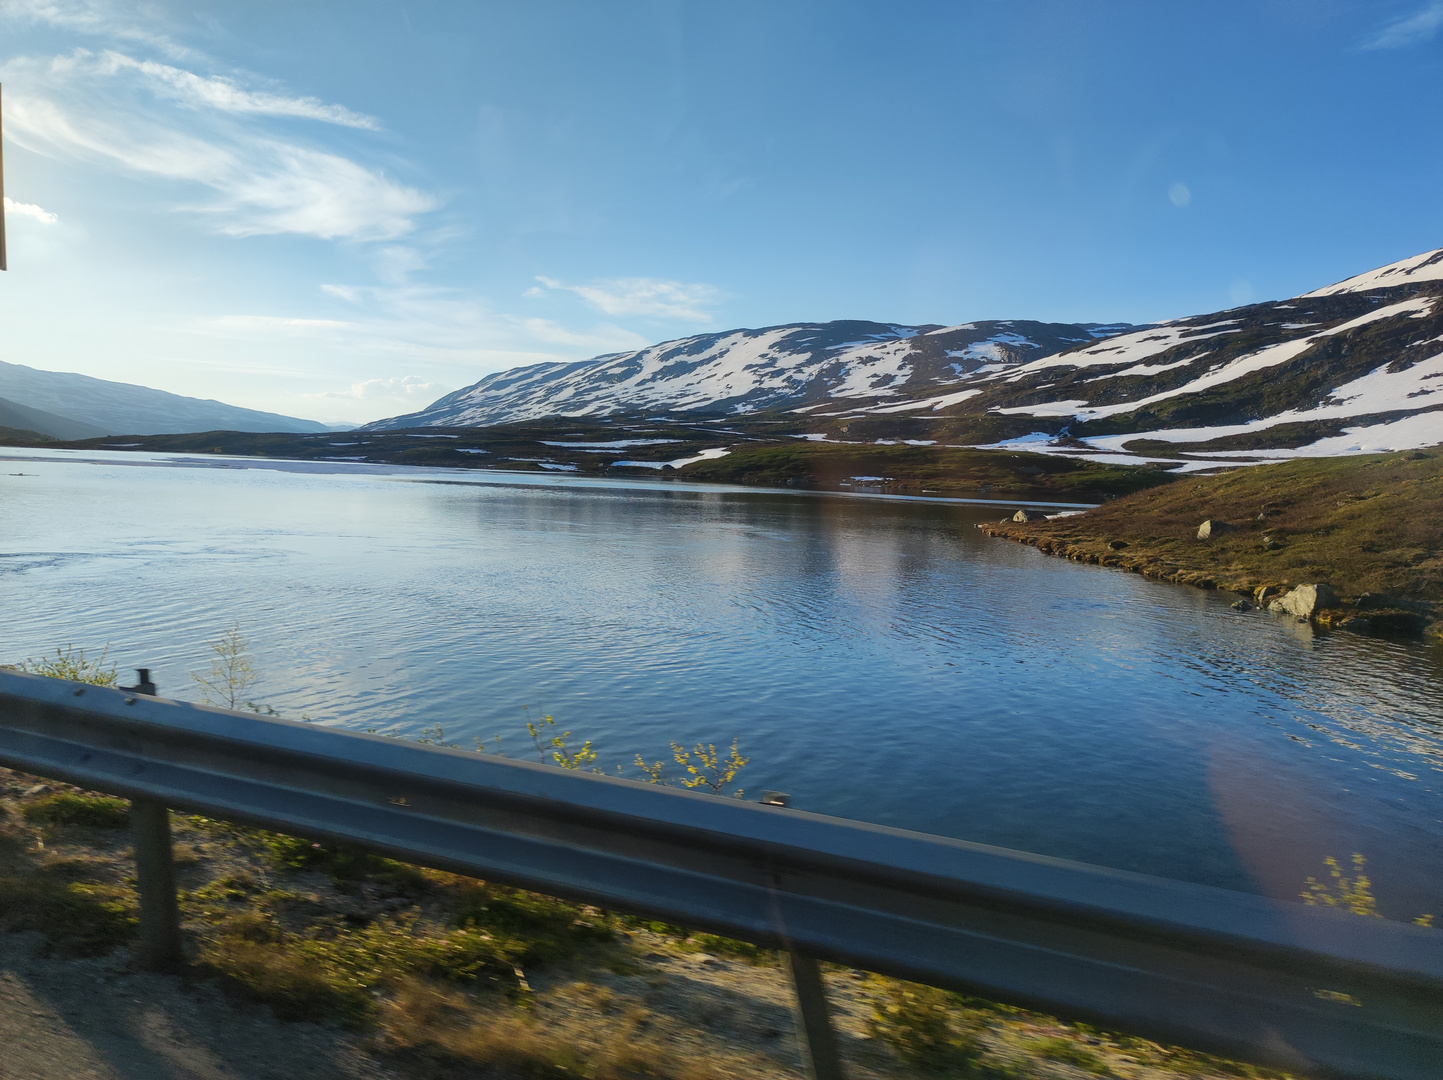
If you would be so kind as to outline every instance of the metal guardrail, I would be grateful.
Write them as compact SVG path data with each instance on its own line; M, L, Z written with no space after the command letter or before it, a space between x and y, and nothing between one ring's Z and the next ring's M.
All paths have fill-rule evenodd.
M0 672L0 764L130 797L141 807L170 807L324 840L351 843L398 859L643 914L789 951L815 1076L840 1077L815 960L824 960L984 996L1275 1067L1358 1080L1436 1080L1443 1072L1443 933L1435 930L770 806L284 720L254 716L19 673ZM136 817L146 947L163 960L174 922L163 908L169 867L144 866L168 851L166 815L144 812Z

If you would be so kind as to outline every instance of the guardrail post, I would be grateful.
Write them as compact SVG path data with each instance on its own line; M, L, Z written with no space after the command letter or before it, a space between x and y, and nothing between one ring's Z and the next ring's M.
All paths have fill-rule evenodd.
M844 1080L835 1034L831 1023L825 990L818 962L812 957L792 949L788 954L799 1014L799 1032L801 1037L803 1056L812 1080Z
M136 956L141 966L156 969L175 967L183 961L173 857L173 850L168 807L158 799L136 798L131 801L130 815L140 903L139 943ZM136 686L122 689L150 696L156 695L156 687L149 677L149 669L138 669L139 680Z

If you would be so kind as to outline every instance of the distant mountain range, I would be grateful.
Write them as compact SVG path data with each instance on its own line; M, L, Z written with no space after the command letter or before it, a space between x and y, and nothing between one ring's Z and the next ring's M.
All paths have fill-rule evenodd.
M749 414L765 410L811 408L841 400L892 400L950 389L970 374L993 365L1015 365L1128 329L1128 325L1060 324L1025 321L979 322L950 327L838 321L729 331L686 338L627 353L611 354L580 362L540 364L504 371L442 398L423 411L367 425L375 429L420 426L474 426L532 420L557 415L595 415L651 409Z
M192 398L136 385L0 362L0 427L28 430L67 441L106 435L164 434L216 430L259 432L324 432L332 429L318 422L242 408L213 400Z
M497 373L439 400L423 411L368 424L370 430L477 426L563 416L657 413L789 419L820 437L909 437L1076 453L1203 455L1219 460L1398 449L1443 443L1443 254L1441 248L1297 297L1142 327L1113 324L1052 324L1023 321L979 322L950 327L837 322L705 334L571 364L539 364Z

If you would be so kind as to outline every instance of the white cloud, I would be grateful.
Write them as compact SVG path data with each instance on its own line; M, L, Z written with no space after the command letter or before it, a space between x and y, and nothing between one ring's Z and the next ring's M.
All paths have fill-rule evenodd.
M380 130L380 121L338 105L326 104L313 97L295 97L264 91L244 90L233 79L217 76L208 77L153 61L140 61L120 53L108 51L94 60L93 69L97 74L113 74L128 70L140 74L155 88L191 107L210 107L228 113L309 119L363 130Z
M643 348L654 343L649 339L614 325L604 325L580 332L569 330L549 320L534 318L518 319L518 325L528 338L551 345L560 345L586 350L592 354L597 354Z
M450 391L438 384L427 381L419 376L410 375L390 378L375 378L353 383L347 390L326 392L320 396L331 398L343 398L362 401L400 402L411 405L426 405Z
M1401 48L1432 40L1443 25L1443 0L1433 0L1411 15L1394 21L1368 37L1362 43L1362 48L1370 50Z
M712 320L711 312L704 310L722 299L721 291L711 285L696 283L692 284L648 278L621 278L604 280L591 285L573 286L545 276L537 276L542 288L531 287L525 294L529 297L545 296L545 290L571 292L583 298L589 305L605 314L614 316L635 315L689 322L708 322Z
M107 91L108 78L71 57L43 64L17 60L6 73L26 89L7 95L8 135L33 152L209 188L212 199L172 204L212 219L218 233L241 236L289 232L334 240L390 240L413 230L415 217L436 206L436 199L338 153L306 146L221 119L215 124L185 127L171 110L156 110ZM115 74L140 71L136 66L114 69Z
M14 215L32 218L44 224L54 224L59 220L57 215L34 204L13 201L10 197L5 196L3 202L4 210L7 215Z
M359 304L361 300L361 291L358 287L338 284L323 284L319 287L322 293L342 300L350 304Z
M387 240L411 232L415 218L437 205L433 197L342 155L272 135L254 124L261 117L280 113L219 107L207 111L183 110L124 92L148 85L145 64L112 54L100 59L83 51L48 61L18 60L6 65L5 76L25 89L7 95L8 135L20 145L35 152L209 189L213 197L203 202L173 202L172 207L205 215L220 233L234 236L291 233L330 239ZM199 84L214 87L215 81L195 76ZM273 100L306 103L312 99L279 99ZM181 75L180 69L154 66Z
M177 43L163 31L154 28L163 16L160 6L144 1L129 4L115 0L6 0L0 7L0 16L48 25L53 27L147 45L174 59L193 59L199 56L196 51Z
M1180 208L1188 206L1192 200L1192 193L1186 184L1178 182L1171 185L1168 191L1168 197L1173 204Z

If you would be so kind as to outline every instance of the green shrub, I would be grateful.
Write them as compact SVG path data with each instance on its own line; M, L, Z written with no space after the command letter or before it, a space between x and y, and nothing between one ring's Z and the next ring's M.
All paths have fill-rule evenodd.
M426 887L426 879L419 869L346 845L329 845L283 834L262 833L261 837L270 860L279 869L295 872L311 869L327 873L337 884L367 881L385 884L401 890L416 890Z
M982 1046L974 1031L957 1030L952 1017L954 1003L947 993L934 987L888 979L881 980L883 992L872 1000L872 1013L867 1022L867 1033L892 1049L904 1063L924 1071L940 1072L973 1068L979 1064Z
M22 815L33 824L74 825L94 828L119 829L129 825L129 801L109 796L62 792L44 796L23 806Z
M68 645L63 650L57 647L54 657L28 658L15 666L18 670L60 679L108 687L117 686L118 674L114 664L106 666L108 645L95 660L87 657L83 649L77 649Z
M1099 1054L1080 1041L1062 1036L1055 1036L1030 1042L1027 1048L1040 1057L1073 1065L1086 1071L1099 1075L1107 1075L1110 1071Z
M62 882L51 876L43 875L0 877L0 928L9 931L35 931L44 935L50 949L68 956L104 955L133 936L137 920L134 906L121 889L100 885Z
M304 935L288 933L264 913L247 912L226 920L215 937L202 944L202 963L249 999L269 1005L281 1020L325 1021L336 1017L349 1024L364 1023L374 1014L377 990L414 975L458 983L484 982L508 990L517 986L516 969L527 945L463 927L442 935L422 930L413 919L379 920L359 929L341 928L311 927Z
M477 885L463 891L455 917L456 925L466 930L484 932L516 942L519 948L518 959L522 963L554 962L570 958L590 945L613 940L614 933L609 919L600 912L561 900L501 886Z

